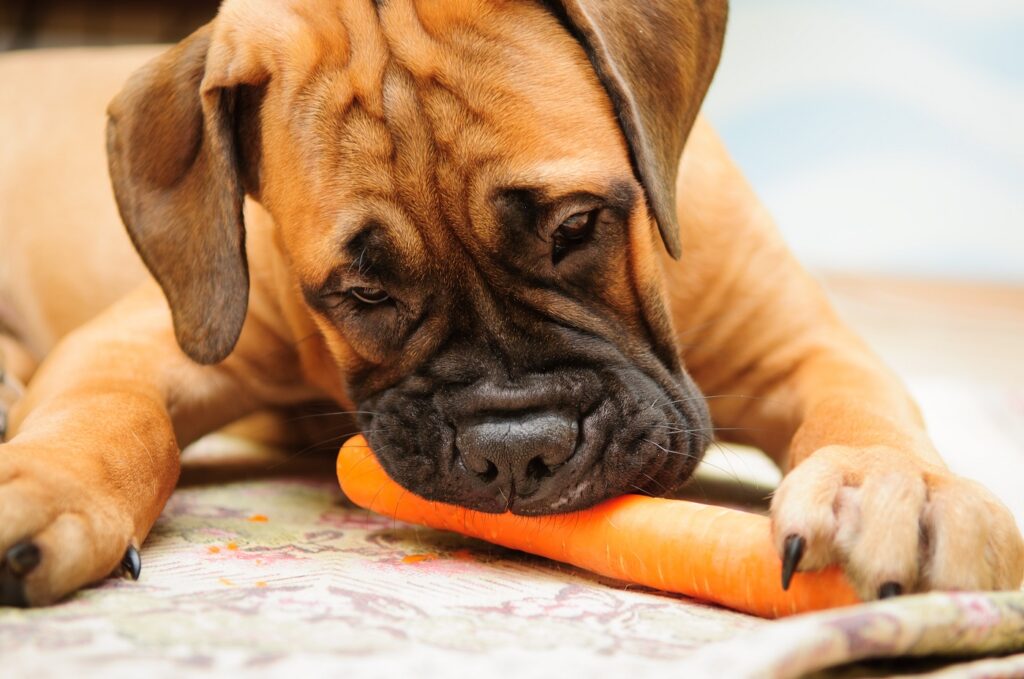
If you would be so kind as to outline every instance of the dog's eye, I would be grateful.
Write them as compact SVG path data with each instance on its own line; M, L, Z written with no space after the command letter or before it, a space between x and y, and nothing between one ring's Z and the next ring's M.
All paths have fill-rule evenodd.
M390 299L390 295L385 291L381 289L365 287L356 287L349 290L348 294L360 302L369 305L377 305L386 302Z
M593 233L597 213L595 209L594 211L578 213L565 220L554 233L552 258L555 265L574 249L585 243Z

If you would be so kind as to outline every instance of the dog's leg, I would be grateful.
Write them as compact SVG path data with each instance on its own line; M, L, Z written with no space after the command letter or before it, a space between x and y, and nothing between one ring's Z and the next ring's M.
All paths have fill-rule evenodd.
M251 315L234 354L218 366L200 366L188 360L177 346L166 305L157 287L151 285L126 299L61 342L42 365L11 414L11 439L0 447L0 605L36 605L52 602L80 587L109 575L125 561L125 569L137 575L137 552L174 488L179 472L179 446L273 400L273 394L286 393L295 363L287 358L290 348Z
M730 437L760 446L789 471L772 501L774 539L787 569L813 570L838 562L864 599L929 589L986 589L1019 587L1024 576L1024 542L1009 510L984 488L949 472L930 441L917 408L903 385L837 317L819 286L791 256L765 212L710 130L700 125L682 164L681 190L689 197L679 206L688 252L683 264L666 264L672 308L689 369L709 399L715 423Z

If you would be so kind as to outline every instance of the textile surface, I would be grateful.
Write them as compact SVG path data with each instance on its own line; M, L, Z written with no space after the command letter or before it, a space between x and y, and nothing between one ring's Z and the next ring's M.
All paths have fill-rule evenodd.
M569 669L580 673L708 676L729 667L729 676L791 676L872 656L955 654L967 660L976 653L1024 650L1024 601L1020 598L922 597L773 623L674 596L608 581L562 565L457 536L402 524L353 507L343 499L331 474L333 460L294 458L228 437L209 439L186 455L185 478L143 548L143 573L139 582L111 579L50 609L0 612L0 656L10 676L127 675L144 671L160 676L244 671L256 675L285 675L301 670L325 675L388 676L407 671L427 676L559 676ZM916 388L928 416L948 423L937 431L956 444L955 431L947 431L950 418L966 410L986 435L985 475L1024 479L1024 450L1012 447L1024 423L1024 393L1010 390L971 390L940 383ZM742 505L758 511L777 474L754 452L716 449L702 475L689 488L690 497ZM1011 500L1020 522L1024 519L1019 497ZM880 669L859 665L858 675ZM944 659L934 671L949 672ZM986 663L1022 662L1011 658Z

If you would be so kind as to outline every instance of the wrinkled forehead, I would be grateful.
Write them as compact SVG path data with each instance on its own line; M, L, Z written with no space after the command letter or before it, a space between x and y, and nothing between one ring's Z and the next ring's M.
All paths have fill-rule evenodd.
M278 85L284 106L280 136L264 154L276 154L290 177L301 177L302 191L280 191L293 222L306 223L293 238L309 242L314 229L343 243L370 223L386 224L404 257L429 258L444 244L430 243L431 238L457 237L485 245L496 235L489 226L489 202L504 189L530 188L552 199L562 194L605 191L609 178L629 171L629 156L610 103L581 47L539 3L521 1L421 0L358 0L331 4L331 12L313 11L303 3L314 28L312 43L294 43L286 56L292 76ZM422 229L426 220L441 228Z

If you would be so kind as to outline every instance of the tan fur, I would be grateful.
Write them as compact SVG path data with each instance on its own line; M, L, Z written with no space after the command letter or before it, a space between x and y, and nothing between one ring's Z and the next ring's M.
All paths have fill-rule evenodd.
M7 327L4 349L46 359L12 416L14 428L0 460L0 548L32 536L45 557L26 582L30 602L47 603L114 570L129 543L141 545L177 481L179 446L258 408L328 397L349 408L343 376L382 359L373 343L344 335L304 303L301 290L347 262L337 244L369 214L383 214L408 263L472 277L458 248L490 253L498 238L485 199L494 186L526 183L558 195L626 181L640 191L610 102L580 47L536 4L514 2L391 0L377 15L370 2L269 2L227 1L214 25L203 88L262 85L260 200L245 201L250 288L248 316L232 356L216 366L195 365L177 347L166 302L125 239L110 194L102 148L103 108L129 73L155 52L143 49L10 56L0 59L0 130L19 131L0 154L0 329ZM678 181L681 262L668 257L642 200L630 218L629 248L602 294L611 314L638 330L660 316L670 323L686 366L707 395L742 394L751 398L710 400L716 424L766 451L789 472L772 504L778 545L792 532L808 536L807 569L840 562L866 599L892 577L912 588L1017 587L1024 571L1024 548L1011 516L985 489L950 475L928 439L915 405L902 386L836 317L823 293L789 254L770 219L707 123L699 118L682 159ZM432 347L407 346L398 372ZM934 536L926 552L917 543L917 520ZM604 318L573 317L573 322L601 329ZM33 362L22 357L20 371L27 380ZM957 558L982 549L984 560Z

